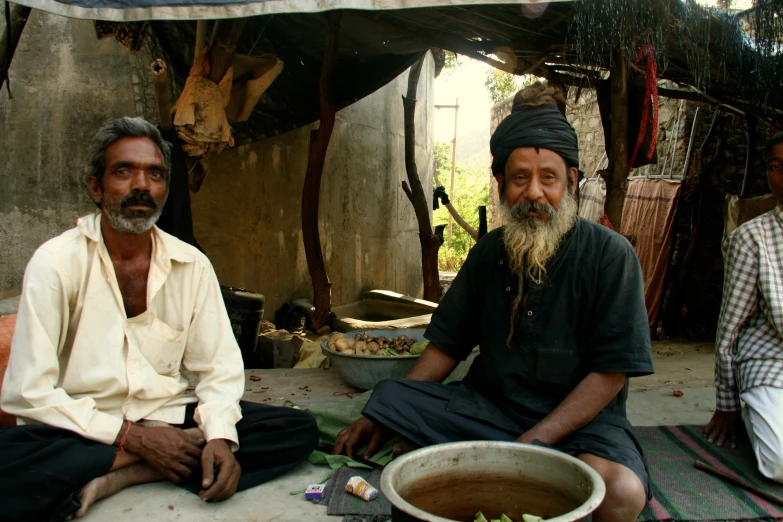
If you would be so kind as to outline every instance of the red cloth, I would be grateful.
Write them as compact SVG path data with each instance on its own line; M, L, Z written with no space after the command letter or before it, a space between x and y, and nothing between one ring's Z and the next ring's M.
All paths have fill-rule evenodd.
M628 238L633 244L640 261L645 281L645 300L650 328L654 328L663 294L666 271L668 266L673 235L673 225L682 182L662 179L636 179L629 182L622 214L621 234Z
M0 390L2 390L3 378L8 364L8 360L10 355L11 343L16 322L17 316L16 314L0 317ZM6 413L0 409L0 427L3 427L16 425L16 417Z

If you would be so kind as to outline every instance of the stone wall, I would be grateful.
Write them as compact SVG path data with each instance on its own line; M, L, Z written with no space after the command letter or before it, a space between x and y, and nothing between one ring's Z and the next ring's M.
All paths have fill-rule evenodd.
M73 226L76 218L93 210L94 205L86 193L85 180L86 144L100 125L108 119L124 115L137 115L129 54L113 40L98 41L91 22L61 17L33 10L22 36L9 72L12 100L4 87L0 93L0 149L4 158L0 162L0 242L3 252L0 256L0 292L20 287L26 262L41 243Z
M353 302L365 291L377 288L385 289L420 297L423 288L417 224L412 206L401 189L400 182L405 179L402 95L407 88L407 71L379 91L339 112L327 156L321 191L319 221L326 268L332 284L332 304L337 305ZM313 127L307 127L253 144L226 151L210 162L211 169L198 193L192 195L196 237L211 259L222 283L252 289L267 296L267 317L283 303L299 297L312 297L312 290L304 253L301 231L301 195L307 160L308 136ZM434 67L432 59L428 56L420 79L416 115L417 163L427 197L431 200L433 159L433 105Z
M700 210L701 220L690 269L684 277L679 270L691 237L691 223L695 204L687 190L680 200L675 225L675 235L667 281L662 320L674 326L667 334L709 341L713 339L719 313L723 282L723 261L721 247L723 235L723 209L726 196L740 193L745 167L747 148L747 126L743 116L723 110L720 114L719 129L716 142L706 150L706 156L715 156L708 167ZM715 111L711 107L667 98L660 98L657 149L659 163L632 170L631 176L663 176L681 179L697 107L701 113L694 137L694 154L705 140ZM594 90L584 89L577 100L575 88L569 90L567 117L577 132L579 139L580 167L589 177L599 168L606 168L604 134ZM768 192L764 152L768 127L759 123L756 134L756 151L747 184L746 196L759 196ZM492 108L490 115L491 131L510 113L513 96ZM490 197L490 229L500 225L492 218L497 215L498 195L493 179ZM683 282L677 307L670 299L674 285L678 285Z
M143 116L156 124L157 117L149 74L152 53L149 46L132 56L113 39L98 41L91 22L60 17L33 10L10 69L13 99L9 99L5 87L0 94L0 218L0 295L20 287L26 263L38 245L72 227L76 218L95 209L85 190L86 144L103 122L121 116ZM376 93L338 113L323 180L320 207L322 239L335 305L355 301L364 290L383 288L418 296L421 292L422 281L417 227L413 211L399 185L405 177L403 145L403 114L401 96L407 86L407 72ZM311 126L262 142L230 150L210 159L211 170L193 201L195 233L213 263L223 284L249 288L265 294L269 313L293 297L310 297L311 289L302 246L300 216L301 194ZM417 112L417 160L426 195L432 194L433 81L435 71L430 57L420 78Z

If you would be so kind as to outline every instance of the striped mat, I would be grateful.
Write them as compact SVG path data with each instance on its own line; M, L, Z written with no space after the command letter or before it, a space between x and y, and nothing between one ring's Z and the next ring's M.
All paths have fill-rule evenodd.
M783 486L767 479L758 472L748 439L739 441L737 449L733 450L727 446L721 448L708 444L702 435L704 426L661 426L636 428L647 455L652 485L653 498L638 519L643 522L658 520L668 521L759 520L783 520L783 506L777 506L753 494L693 467L694 460L700 460L718 469L748 481L771 493L783 496Z

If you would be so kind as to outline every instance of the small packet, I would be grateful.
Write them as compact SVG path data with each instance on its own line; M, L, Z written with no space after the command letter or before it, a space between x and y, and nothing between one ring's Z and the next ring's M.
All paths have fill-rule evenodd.
M377 497L378 491L367 482L366 480L359 476L353 476L348 482L345 489L346 492L350 493L359 498L366 501L371 501Z
M309 485L305 492L305 499L310 500L318 500L323 499L323 496L325 488L325 484L317 484L313 485Z

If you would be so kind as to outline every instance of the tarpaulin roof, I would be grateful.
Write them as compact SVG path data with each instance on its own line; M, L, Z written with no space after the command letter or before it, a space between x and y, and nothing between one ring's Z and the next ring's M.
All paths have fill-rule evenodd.
M644 81L644 65L637 55L644 46L653 46L659 79L673 80L696 99L715 104L721 103L768 118L779 116L783 100L783 54L770 52L769 41L779 41L783 26L775 2L760 2L751 15L753 40L765 45L751 45L741 19L730 13L679 0L589 0L559 1L518 0L512 3L463 0L17 0L22 4L67 16L106 20L150 20L151 35L180 85L187 75L193 60L196 20L249 16L236 50L240 54L272 53L286 63L283 70L259 102L248 121L234 126L238 143L261 139L312 123L319 118L318 85L328 29L327 15L319 11L342 9L340 41L332 92L335 104L339 109L363 98L399 75L429 49L445 49L486 62L517 74L532 73L568 84L589 86L606 75L618 50L629 58L634 81Z
M190 20L235 18L274 14L310 13L341 9L351 9L381 11L404 9L457 6L469 6L489 3L484 0L479 1L475 0L20 0L16 3L56 14L74 18L97 20L122 21L163 20ZM548 0L544 2L537 0L501 0L490 3L497 4L531 4L570 1L572 0Z

